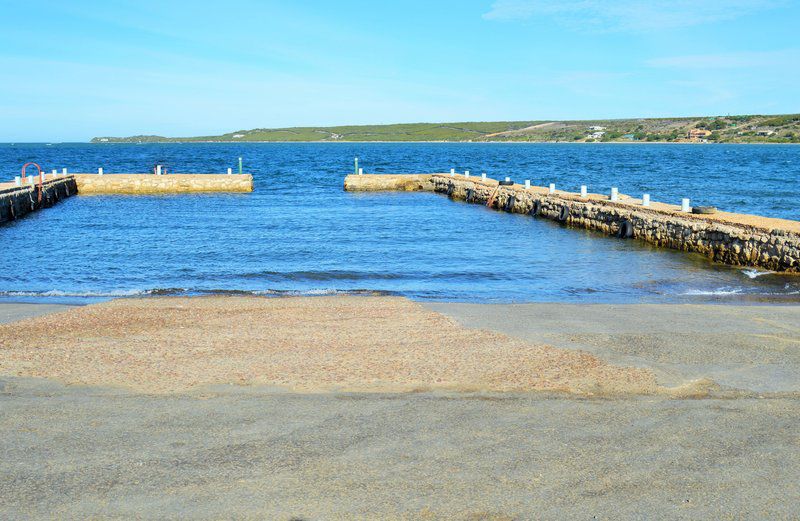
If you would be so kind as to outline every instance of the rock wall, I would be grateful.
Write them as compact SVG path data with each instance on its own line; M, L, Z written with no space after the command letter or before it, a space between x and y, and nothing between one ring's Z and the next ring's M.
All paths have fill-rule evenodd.
M450 198L485 205L492 198L492 207L504 211L527 214L561 222L566 225L590 229L625 238L634 238L659 246L702 254L715 261L732 265L751 266L777 271L800 273L800 222L723 213L710 216L682 213L676 207L655 203L651 209L625 202L614 202L598 199L604 196L594 196L584 199L576 194L549 194L546 189L535 187L526 189L521 186L499 186L496 181L471 180L462 176L433 175L434 192L447 194Z
M434 188L432 180L434 174L401 174L397 175L385 174L372 174L354 175L349 175L345 178L344 187L345 191L433 191Z
M73 176L66 176L45 181L41 189L41 199L39 195L39 188L34 185L27 185L20 187L7 188L0 191L0 224L18 219L34 211L52 206L64 198L77 194L77 185Z
M164 175L142 174L74 174L81 195L94 194L163 194L217 192L253 192L253 177L248 174L172 174Z

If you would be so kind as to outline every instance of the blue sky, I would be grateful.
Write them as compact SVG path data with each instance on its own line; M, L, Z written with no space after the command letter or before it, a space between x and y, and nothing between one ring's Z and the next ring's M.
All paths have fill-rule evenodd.
M97 135L161 134L171 136L212 134L259 127L437 121L572 119L720 114L800 112L800 41L796 38L800 15L800 3L787 0L632 1L628 0L441 0L389 2L363 1L230 1L0 1L0 141L82 141Z

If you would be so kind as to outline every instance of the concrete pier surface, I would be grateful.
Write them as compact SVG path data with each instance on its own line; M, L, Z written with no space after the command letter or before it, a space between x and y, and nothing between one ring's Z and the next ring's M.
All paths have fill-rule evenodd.
M792 519L800 507L800 453L796 429L800 421L800 308L787 306L601 305L529 304L520 305L418 304L382 297L260 299L268 303L218 297L193 299L152 299L149 308L138 303L88 306L6 325L0 331L0 517L6 519L46 518L423 519ZM656 392L607 395L552 391L431 390L348 392L329 388L295 392L276 384L287 373L264 371L257 354L266 348L268 359L296 369L313 349L324 378L352 376L371 385L390 374L414 380L441 367L476 379L484 371L510 363L509 352L538 360L538 373L550 379L578 367L592 375L610 363L627 375L629 366L654 375L658 386L699 379L707 383L689 398ZM148 390L140 384L184 379L187 367L202 368L190 387ZM578 347L591 353L580 366L562 364ZM86 364L112 369L79 384ZM505 378L534 378L529 359ZM469 366L478 345L496 349L476 366ZM8 364L15 353L30 353L24 366ZM557 351L524 348L552 343ZM31 378L36 367L50 371ZM53 331L52 340L37 332Z
M102 175L94 174L74 174L78 187L79 194L83 195L104 194L168 194L218 192L253 192L253 179L251 174L171 174L165 175L143 174L111 174L107 173Z
M95 194L148 194L159 193L170 194L206 192L253 192L253 178L251 174L170 174L160 175L137 173L107 173L101 174L94 173L44 174L45 183L67 179L73 179L77 182L78 193L82 195ZM12 182L0 182L0 193L7 190L18 189L17 185ZM36 185L39 181L39 176L27 176L34 177ZM26 181L22 188L29 186Z
M425 186L420 190L428 190L428 185L433 184L433 191L457 200L486 205L498 210L552 219L570 226L585 228L624 238L635 238L658 246L704 254L714 261L732 265L751 266L775 271L800 273L800 221L796 221L727 212L704 214L686 212L682 206L651 202L645 207L640 200L617 192L613 201L611 195L570 193L543 187L514 184L503 186L496 180L458 174L430 174L422 184L418 181L403 185L403 175L387 175L380 181L381 175L373 175L371 180L362 175L348 175L345 179L345 190L356 191L393 190L395 186ZM420 179L420 174L412 174L415 180Z
M360 175L350 175L345 178L344 187L346 191L434 191L433 174L402 174L398 175L384 174L362 174Z

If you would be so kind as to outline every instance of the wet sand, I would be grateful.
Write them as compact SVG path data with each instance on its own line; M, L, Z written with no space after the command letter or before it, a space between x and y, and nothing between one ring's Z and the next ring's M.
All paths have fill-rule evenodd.
M23 319L45 315L68 310L74 306L55 304L12 303L0 303L0 324L18 321Z
M55 379L0 375L0 516L6 518L387 519L793 519L800 508L800 402L797 373L800 339L797 307L733 306L480 305L425 304L450 318L413 306L404 309L416 325L444 327L443 341L500 339L513 356L498 356L500 366L517 362L516 355L536 356L546 342L573 361L575 347L591 351L592 367L639 368L664 387L698 377L722 382L704 398L684 398L655 393L596 396L564 391L519 392L431 390L424 392L299 392L263 385L195 385L158 393L140 392L138 385L65 385ZM138 327L88 312L59 333L59 344L66 353L71 327L88 327L93 319L100 336L85 336L86 329L74 329L85 349L105 349L96 358L98 364L120 364L117 358L102 359L127 341L144 350L152 330L175 328L169 319L152 316ZM404 344L402 333L387 324L413 324L396 319L394 303L363 308L371 322L353 322L350 315L307 308L315 324L350 346L374 345L364 338L392 339L389 344ZM61 314L10 325L38 335L54 331ZM305 322L294 322L300 340L320 342ZM434 352L455 357L458 367L469 368L475 345L464 359L446 349ZM226 328L231 338L250 338L246 324ZM260 333L277 336L292 323L277 321ZM195 321L215 324L209 310L199 310ZM340 312L350 306L317 300ZM38 339L43 355L55 344ZM257 357L258 353L245 350L242 359ZM481 366L494 362L478 356Z
M800 401L786 398L688 399L637 397L622 399L589 399L539 393L277 393L261 387L231 387L184 394L146 395L96 387L66 387L43 380L1 378L0 383L0 517L7 519L309 519L509 520L514 519L795 519L800 505Z
M800 393L800 306L752 305L742 306L720 305L642 304L636 305L580 304L539 304L485 305L453 303L428 303L426 307L444 314L469 327L491 329L525 341L550 345L560 348L586 351L615 365L643 367L653 371L660 385L672 386L696 379L710 379L722 387L758 393Z

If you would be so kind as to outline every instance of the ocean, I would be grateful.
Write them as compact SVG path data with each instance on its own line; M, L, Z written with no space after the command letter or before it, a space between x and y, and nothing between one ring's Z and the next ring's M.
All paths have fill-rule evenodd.
M650 193L653 200L678 204L683 196L698 205L714 205L723 210L799 220L800 147L771 145L409 143L0 144L0 170L10 181L25 161L36 161L47 171L65 167L74 172L149 172L157 162L175 173L223 173L242 156L245 172L254 174L254 193L159 196L82 196L69 198L53 207L0 227L0 301L86 302L118 296L177 294L250 293L263 295L361 293L398 294L421 300L481 302L656 302L800 302L800 278L716 264L700 256L656 248L635 240L626 241L583 230L566 228L552 222L456 202L432 193L345 193L342 188L344 176L352 171L355 155L367 173L414 173L462 171L542 185L555 183L558 189L576 191L585 183L591 191L608 193L612 185L633 196Z

